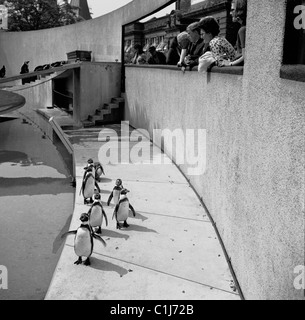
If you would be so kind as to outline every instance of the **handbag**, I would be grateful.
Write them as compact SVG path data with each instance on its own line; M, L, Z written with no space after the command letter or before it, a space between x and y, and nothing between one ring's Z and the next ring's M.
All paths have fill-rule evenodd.
M205 53L199 58L198 72L205 73L208 71L209 67L213 65L216 61L216 59L215 59L210 51L209 51Z

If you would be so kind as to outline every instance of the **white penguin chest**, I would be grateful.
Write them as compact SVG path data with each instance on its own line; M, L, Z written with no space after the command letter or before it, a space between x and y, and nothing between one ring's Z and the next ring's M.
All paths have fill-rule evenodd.
M117 220L120 221L124 221L128 218L129 214L129 202L127 201L123 201L125 202L121 202L118 209L117 216Z
M86 228L80 228L82 227L78 228L75 238L74 249L77 256L82 257L80 256L88 257L91 255L92 251L92 241L90 231Z
M96 170L96 174L99 178L102 174L102 171L100 167L99 166Z
M94 194L95 182L95 178L91 175L87 178L86 179L84 189L84 196L85 198L89 198L93 196Z
M113 193L113 200L115 205L119 203L120 193L120 191L118 190L114 190Z
M101 226L102 224L103 219L102 208L99 206L93 206L91 211L90 218L90 225L93 227L97 226Z

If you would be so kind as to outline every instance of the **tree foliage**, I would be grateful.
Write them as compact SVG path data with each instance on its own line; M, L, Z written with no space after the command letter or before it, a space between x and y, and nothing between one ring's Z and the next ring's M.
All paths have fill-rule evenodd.
M76 16L75 8L68 3L68 0L64 0L62 4L58 5L57 0L10 0L5 2L5 4L8 8L8 13L9 17L8 26L9 31L26 31L44 29L57 27L75 23L82 20Z

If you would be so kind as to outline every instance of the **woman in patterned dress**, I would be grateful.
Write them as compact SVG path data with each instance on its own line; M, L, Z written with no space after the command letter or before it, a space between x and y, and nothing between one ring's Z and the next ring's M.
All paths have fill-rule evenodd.
M215 18L211 16L208 16L201 19L198 23L199 27L201 31L201 36L204 40L206 47L208 43L209 48L217 66L221 64L224 59L226 60L233 61L236 55L235 50L231 44L231 43L227 41L224 37L219 37L220 29L219 25Z

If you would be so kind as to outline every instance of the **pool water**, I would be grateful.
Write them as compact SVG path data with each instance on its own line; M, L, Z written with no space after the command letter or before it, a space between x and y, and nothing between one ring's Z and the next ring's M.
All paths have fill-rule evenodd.
M44 298L51 280L62 249L63 241L60 236L68 230L72 216L74 200L74 189L71 185L71 170L64 159L64 155L59 152L61 145L56 146L44 135L42 131L30 122L24 119L16 119L0 123L0 266L5 266L8 271L8 290L0 289L0 300L40 300Z

